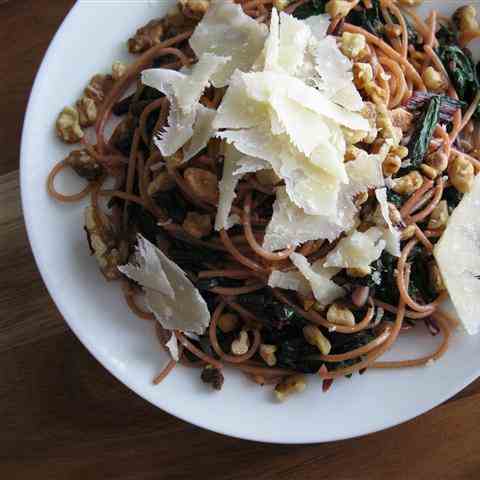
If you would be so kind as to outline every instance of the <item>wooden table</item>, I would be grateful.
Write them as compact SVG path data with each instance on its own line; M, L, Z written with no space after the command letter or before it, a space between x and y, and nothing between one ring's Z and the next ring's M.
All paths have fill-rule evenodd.
M205 431L180 421L145 402L112 377L88 352L70 332L46 291L31 255L23 223L19 199L18 176L19 143L23 116L33 78L51 37L74 0L13 0L0 3L0 113L0 143L3 152L0 164L0 479L24 480L89 479L236 479L357 479L439 479L480 478L480 381L476 382L451 400L422 417L386 431L358 439L322 445L298 446L274 446L237 440Z

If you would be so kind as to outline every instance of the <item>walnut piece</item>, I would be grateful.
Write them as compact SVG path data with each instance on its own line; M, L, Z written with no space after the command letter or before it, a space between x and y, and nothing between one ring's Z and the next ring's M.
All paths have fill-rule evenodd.
M223 385L224 381L224 377L220 369L215 368L210 365L206 365L202 371L201 375L201 379L204 383L208 384L215 390L220 391Z
M104 172L104 168L90 155L86 149L80 150L72 150L65 160L67 165L68 165L81 177L89 181L96 181Z
M92 254L94 254L101 270L107 280L114 280L120 278L121 275L118 269L120 261L120 253L113 239L113 235L110 237L103 227L97 224L98 215L94 207L87 207L85 210L85 229Z
M106 75L98 74L93 76L84 91L84 95L89 98L93 100L97 106L102 104L108 94L112 88L114 83L113 77L110 75Z
M151 21L137 30L134 36L128 40L128 49L130 53L136 54L144 52L152 47L161 43L164 33L164 19L158 18Z
M83 138L84 134L79 122L79 116L78 112L75 108L69 107L65 107L60 113L57 119L56 124L56 130L58 135L64 142L72 144L76 143Z
M80 125L85 128L94 125L97 117L97 107L93 99L83 95L76 103L76 108L78 112Z

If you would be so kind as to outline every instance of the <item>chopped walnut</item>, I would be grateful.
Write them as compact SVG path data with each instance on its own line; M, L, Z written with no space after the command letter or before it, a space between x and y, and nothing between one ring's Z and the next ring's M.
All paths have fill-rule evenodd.
M404 195L410 195L420 188L423 184L424 180L421 174L417 171L411 171L411 172L403 176L396 178L393 185L392 189L397 193Z
M224 377L220 369L218 369L210 365L208 365L203 368L201 375L201 379L204 383L208 384L215 390L220 391L223 385L224 381Z
M107 280L113 280L119 278L121 274L118 269L120 261L120 253L113 240L103 226L97 224L98 217L94 207L87 207L85 210L85 229L90 247L92 252L95 256L102 272Z
M218 183L216 175L209 171L193 167L188 167L184 173L184 178L194 195L211 202L216 201L218 196Z
M210 5L210 0L179 0L179 3L183 12L188 16L193 16L200 19L204 15L208 9Z
M462 193L466 193L470 191L472 187L475 175L473 166L468 159L461 154L454 153L448 167L448 173L450 181L457 190Z
M474 5L464 5L456 10L453 16L454 21L461 32L469 31L473 31L479 28L479 24L476 17L476 9Z
M176 183L174 178L167 172L169 171L164 170L159 173L150 183L147 188L148 195L152 197L161 192L166 192L171 190L175 187Z
M183 227L186 232L192 236L199 239L209 235L212 230L212 223L210 215L206 214L203 215L196 212L188 212L188 213L183 223Z
M288 377L278 384L276 386L274 392L276 397L278 401L285 401L288 396L296 393L300 393L304 391L306 387L306 379L304 375L296 374Z
M372 66L368 63L354 63L353 68L354 82L356 87L360 89L364 88L369 82L373 81L374 76L373 75L373 71Z
M80 125L85 128L94 125L97 118L97 107L93 99L83 95L76 103L76 108L78 112Z
M376 104L385 104L387 97L387 91L382 88L373 81L370 81L365 84L364 88L365 92L372 101Z
M124 76L128 68L128 66L122 62L118 61L115 61L112 65L112 77L114 81L117 81Z
M79 122L79 115L76 109L71 107L65 107L60 113L57 119L56 124L56 130L58 135L64 142L73 144L78 142L83 138L84 134Z
M366 47L366 41L365 37L361 34L347 32L343 32L341 39L341 50L344 55L351 59L360 58L364 54Z
M152 20L144 26L138 29L133 37L128 40L128 49L130 53L141 53L160 43L164 34L164 20L159 18Z
M399 145L400 141L402 138L402 132L400 128L394 126L390 113L387 107L384 103L377 103L377 127L379 130L380 134L383 138L392 140L394 145Z
M104 169L89 153L85 148L81 150L72 150L65 160L67 165L71 167L79 176L89 181L95 181L104 173Z
M113 77L110 75L104 75L98 74L93 76L84 91L84 95L89 98L93 100L97 106L103 103L104 100L112 88L114 83Z
M400 128L403 132L407 132L411 128L413 119L413 115L402 107L397 108L390 111L391 119L394 127Z

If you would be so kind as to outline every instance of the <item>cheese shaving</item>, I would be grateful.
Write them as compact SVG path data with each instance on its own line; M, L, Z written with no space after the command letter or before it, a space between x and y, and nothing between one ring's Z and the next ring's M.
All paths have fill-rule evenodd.
M243 155L233 146L227 144L225 147L225 151L223 167L223 175L221 180L219 183L219 199L217 213L215 221L215 230L229 229L230 225L229 218L231 207L236 196L235 189L242 175L235 172L240 160Z
M140 284L145 292L146 303L156 318L165 329L187 331L199 334L203 334L210 322L210 314L206 303L197 288L190 282L185 273L158 248L139 234L133 263L118 267L120 272Z
M233 72L237 69L248 71L262 51L267 34L266 26L254 20L243 12L241 5L226 0L214 0L193 33L189 41L191 47L199 59L205 52L230 59L212 76L211 83L218 88L228 85Z
M183 163L191 159L207 146L208 142L215 134L217 130L212 126L216 115L216 111L205 107L199 104L196 111L196 119L193 128L193 134L191 138L183 148Z
M386 248L387 252L394 256L399 257L401 252L400 245L400 233L393 225L390 218L388 202L387 199L386 188L377 188L375 191L375 195L378 202L380 210L383 220L387 227L384 234L384 239L386 242Z
M267 227L264 239L263 246L266 250L273 251L283 249L291 245L297 246L309 240L326 239L333 242L344 230L348 230L353 224L353 220L356 210L352 201L347 198L339 197L338 207L339 209L336 217L330 218L324 215L307 215L304 210L295 205L290 199L284 186L277 189L276 198L273 208L273 213L271 221Z
M172 359L178 362L179 360L179 352L178 341L176 336L173 331L171 335L171 336L167 343L165 345L168 349L171 355Z
M200 60L189 69L182 72L183 77L172 84L175 96L181 111L185 114L191 113L195 108L205 88L210 85L210 79L231 59L228 57L222 57L214 55L210 53L205 53L198 59ZM167 69L157 69L161 72Z
M274 270L270 275L268 281L268 285L272 288L279 288L283 289L296 291L306 296L311 290L309 285L305 278L301 273L293 271L289 272L285 272L279 271Z
M364 269L369 267L371 263L379 258L386 244L385 240L382 239L383 235L383 231L376 227L372 227L365 232L360 232L356 230L346 237L341 239L336 247L327 255L324 267L354 268L359 268Z
M193 135L193 126L196 116L196 110L186 115L182 113L178 105L173 86L174 83L183 79L184 75L177 71L165 69L150 69L142 72L142 83L156 89L165 94L169 102L170 106L167 122L168 126L163 128L163 130L157 133L154 140L156 145L159 149L163 156L170 156L174 154L188 142Z
M292 253L290 259L310 284L315 299L322 305L328 305L337 299L345 295L345 290L341 287L334 283L331 278L336 270L330 271L317 265L315 269L310 265L308 261L304 256L297 253Z

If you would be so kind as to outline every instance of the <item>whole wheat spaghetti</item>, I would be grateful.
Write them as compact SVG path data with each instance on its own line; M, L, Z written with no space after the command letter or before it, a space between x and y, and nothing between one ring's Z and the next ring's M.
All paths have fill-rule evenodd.
M432 285L429 271L436 265L432 253L446 226L428 223L446 205L453 210L453 198L462 197L450 175L453 158L461 155L479 171L478 149L480 135L477 120L480 92L466 98L446 61L445 31L450 32L459 49L479 36L479 29L457 32L452 21L432 12L426 22L394 0L376 0L367 2L350 2L349 11L336 12L327 31L353 66L354 83L365 105L372 132L346 144L345 160L355 162L359 149L368 155L377 155L386 143L391 146L382 163L390 217L400 239L398 258L384 250L364 268L340 267L329 279L345 293L341 299L321 304L301 273L290 259L293 252L303 255L311 265L319 265L341 242L347 231L330 243L323 237L272 251L263 246L275 208L277 190L286 186L278 171L269 179L252 171L237 181L231 212L236 219L231 228L213 229L219 205L219 192L224 160L224 144L215 136L190 161L182 162L182 149L166 157L157 148L158 134L168 127L172 110L168 97L140 83L141 71L154 67L186 72L199 61L188 41L205 12L196 10L183 1L176 17L162 19L162 36L156 38L148 25L128 41L132 52L140 56L124 71L97 100L93 142L81 141L80 149L54 166L47 180L47 192L59 202L88 201L94 219L86 227L89 244L107 280L120 281L127 305L140 320L155 320L155 316L141 299L142 289L119 272L117 267L128 262L134 252L137 233L145 237L182 268L203 297L211 313L210 325L204 335L190 335L178 330L168 332L156 322L156 333L162 348L168 352L167 342L178 340L178 363L173 357L153 381L159 384L178 364L203 370L201 378L220 389L225 367L236 368L259 385L278 384L304 373L320 375L327 391L333 379L372 368L393 369L426 365L440 358L448 348L451 324L439 308L448 295L442 284ZM443 337L437 349L424 357L385 362L380 359L406 329L421 322ZM378 222L379 213L373 187L354 195L357 231L363 233ZM285 7L285 12L302 19L331 10L331 2L300 0ZM66 168L71 168L88 182L80 192L71 194L56 191L55 177ZM236 2L259 24L269 24L273 6L271 0L241 0ZM209 83L198 102L205 108L217 110L231 87L216 88ZM295 287L269 287L272 272L288 275ZM361 51L348 50L351 36L365 45ZM107 139L106 126L115 117L118 125ZM321 79L308 78L321 90ZM114 178L114 186L104 184L108 178Z

